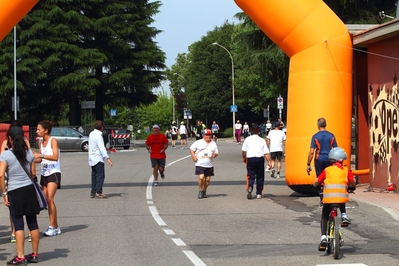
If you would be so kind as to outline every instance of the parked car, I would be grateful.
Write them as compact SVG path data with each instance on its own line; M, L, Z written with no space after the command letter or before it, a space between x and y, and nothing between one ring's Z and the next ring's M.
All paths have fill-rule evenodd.
M59 147L61 151L66 151L81 150L87 152L89 148L89 137L84 135L81 133L71 128L67 127L53 127L51 132L51 136L57 139L59 144Z

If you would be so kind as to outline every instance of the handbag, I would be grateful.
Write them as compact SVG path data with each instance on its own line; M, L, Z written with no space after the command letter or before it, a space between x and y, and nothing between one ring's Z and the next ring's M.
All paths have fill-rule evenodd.
M47 209L47 202L44 194L40 186L37 181L31 178L29 173L25 166L20 163L21 166L24 170L32 182L36 192L36 195L39 206L40 211ZM19 162L18 159L17 161Z

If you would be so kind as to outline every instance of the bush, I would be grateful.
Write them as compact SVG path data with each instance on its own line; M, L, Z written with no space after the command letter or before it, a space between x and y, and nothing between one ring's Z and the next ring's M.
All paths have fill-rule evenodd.
M226 128L225 131L224 131L222 136L225 138L228 138L233 136L233 129L231 128Z

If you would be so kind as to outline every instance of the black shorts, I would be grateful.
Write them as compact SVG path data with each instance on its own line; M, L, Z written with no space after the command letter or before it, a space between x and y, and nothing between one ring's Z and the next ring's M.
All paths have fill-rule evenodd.
M276 159L281 160L283 157L283 152L281 151L277 151L279 152L271 152L270 155L271 159L274 160Z
M208 176L214 176L214 169L213 167L209 168L202 167L200 166L196 166L195 169L195 175L200 175L202 174L207 177Z
M158 165L159 167L164 168L165 168L166 160L166 158L160 159L151 158L150 161L151 159L151 164L152 168L153 168Z
M61 188L61 173L55 173L48 176L41 176L40 185L46 187L48 183L53 182L57 184L58 185L57 189Z
M180 134L181 139L183 140L187 138L187 135L185 134Z
M172 134L172 140L177 140L178 136L177 138L177 134Z

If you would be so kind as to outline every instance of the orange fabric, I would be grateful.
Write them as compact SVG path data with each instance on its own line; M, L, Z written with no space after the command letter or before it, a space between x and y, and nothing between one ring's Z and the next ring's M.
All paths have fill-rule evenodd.
M348 194L347 190L348 184L348 170L346 167L340 168L334 165L335 166L330 166L325 169L326 178L324 179L323 196L323 203L325 204L340 203L344 203L348 201Z
M0 0L0 42L12 29L34 6L39 0Z
M291 0L287 1L277 0L235 0L236 4L259 26L262 31L286 53L290 58L287 107L287 123L286 158L286 182L289 186L300 185L309 185L313 183L315 176L306 174L304 163L308 156L309 148L309 141L316 129L316 122L318 118L323 117L327 120L328 130L335 135L339 144L347 153L350 159L351 144L352 90L352 44L351 37L345 25L322 0ZM309 124L304 127L304 121Z

